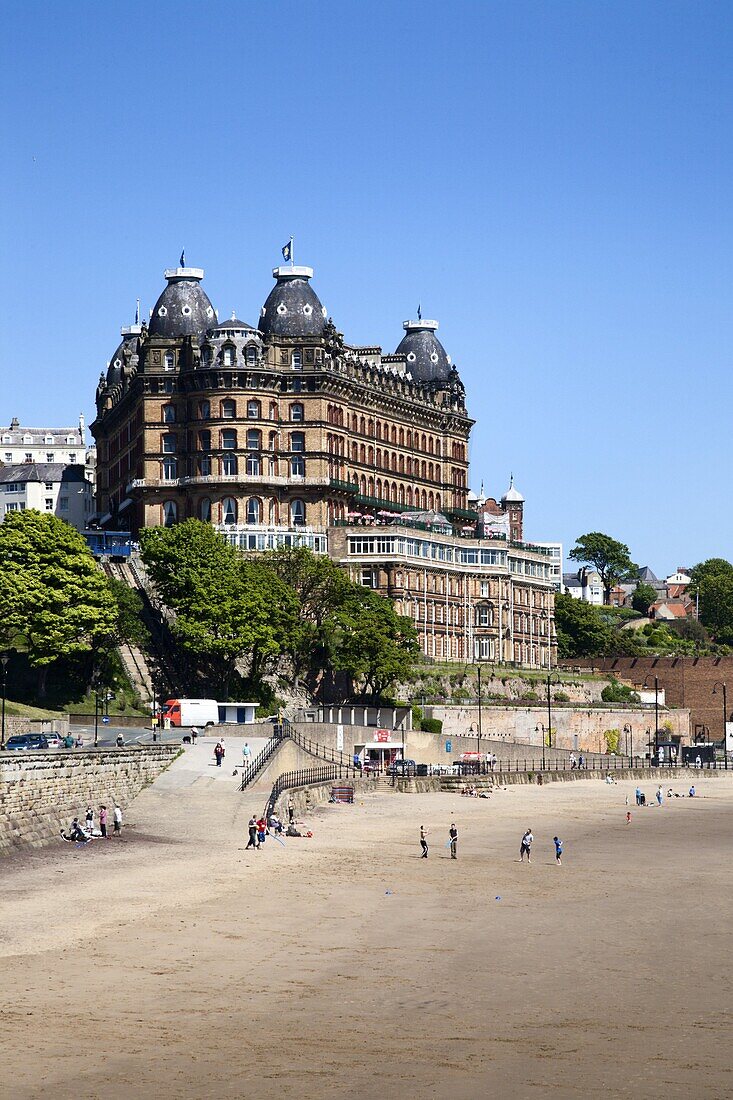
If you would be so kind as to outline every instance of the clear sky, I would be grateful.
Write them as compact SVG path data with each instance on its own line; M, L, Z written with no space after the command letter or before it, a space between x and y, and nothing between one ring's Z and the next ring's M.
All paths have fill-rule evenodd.
M184 246L188 263L206 269L205 287L218 311L255 323L283 243L294 234L297 261L315 267L314 287L349 342L376 342L392 352L416 307L441 321L439 335L462 373L472 417L471 486L501 496L512 472L526 502L526 535L572 543L584 531L603 530L629 543L634 559L662 574L712 555L733 558L733 513L729 511L732 309L733 7L730 3L573 0L489 2L280 2L42 3L5 3L0 74L2 162L0 177L0 423L61 424L93 416L95 386L140 298L146 317Z

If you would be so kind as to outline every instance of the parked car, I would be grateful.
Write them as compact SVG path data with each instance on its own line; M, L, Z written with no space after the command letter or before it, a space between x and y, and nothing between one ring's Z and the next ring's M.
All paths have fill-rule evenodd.
M64 742L61 736L56 731L52 731L45 734L49 749L50 748L59 748L63 747Z
M28 733L11 736L6 742L5 746L6 750L15 751L21 751L45 749L49 749L49 744L46 736L41 734Z

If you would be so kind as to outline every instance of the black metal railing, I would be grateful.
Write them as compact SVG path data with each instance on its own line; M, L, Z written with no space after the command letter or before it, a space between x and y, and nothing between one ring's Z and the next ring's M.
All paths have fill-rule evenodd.
M284 773L274 782L266 807L266 820L270 816L279 797L284 791L336 780L354 778L356 774L354 767L338 764L326 764L319 767L308 769L302 769Z
M347 767L353 767L353 758L348 753L319 744L299 731L288 722L286 735L305 752L317 758Z
M623 756L610 754L585 758L580 764L580 758L574 763L566 757L553 759L518 758L507 760L498 759L492 764L486 761L463 761L448 765L428 766L428 774L457 775L465 776L478 775L497 775L511 773L530 773L577 772L582 775L588 772L610 772L622 770L648 769L653 767L656 772L675 772L681 769L702 770L720 770L725 766L721 760L701 764L699 768L693 764L679 761L675 763L665 762L659 765L653 764L648 756Z
M253 781L278 749L286 734L283 733L282 725L274 726L273 735L262 749L242 771L241 776L240 790L245 790Z

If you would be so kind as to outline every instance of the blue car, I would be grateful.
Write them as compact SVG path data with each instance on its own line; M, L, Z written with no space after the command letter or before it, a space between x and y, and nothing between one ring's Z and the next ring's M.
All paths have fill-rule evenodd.
M5 749L9 751L21 751L49 749L49 744L45 735L39 734L29 733L11 736L5 743Z

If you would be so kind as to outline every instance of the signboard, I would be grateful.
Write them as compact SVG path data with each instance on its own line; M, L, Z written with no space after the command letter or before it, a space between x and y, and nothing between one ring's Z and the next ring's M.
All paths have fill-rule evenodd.
M725 735L725 748L726 752L733 752L733 722L726 722Z
M452 751L452 742L448 739L445 744L445 749L446 753L451 753Z
M344 737L343 724L339 723L337 726L337 750L343 751L344 745Z
M375 734L375 742L389 742L391 737L390 731L386 729L376 729Z
M109 716L103 716L101 720L103 724L107 725L111 722Z

